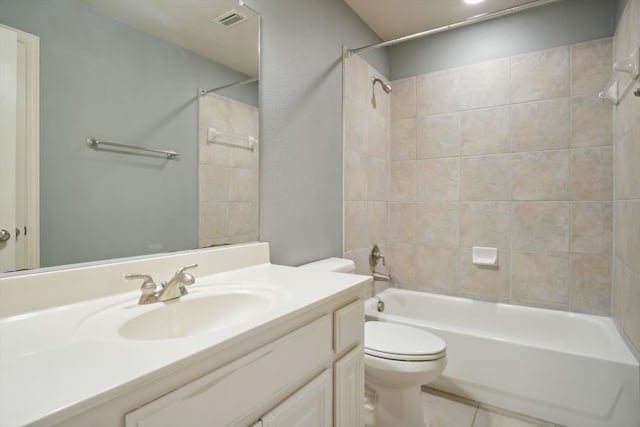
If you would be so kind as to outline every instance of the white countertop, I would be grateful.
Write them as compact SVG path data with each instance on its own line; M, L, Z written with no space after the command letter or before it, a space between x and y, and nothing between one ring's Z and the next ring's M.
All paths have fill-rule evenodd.
M190 337L150 341L130 340L97 332L95 336L80 327L82 320L110 305L125 301L137 302L139 290L0 319L0 425L4 427L22 426L28 424L47 425L107 401L147 380L178 372L183 363L208 357L214 357L226 348L256 330L290 317L340 294L360 289L370 278L363 276L326 272L267 264L254 266L205 276L196 276L196 284L188 288L193 293L208 287L239 283L273 284L283 289L287 296L271 310L258 318L236 326Z

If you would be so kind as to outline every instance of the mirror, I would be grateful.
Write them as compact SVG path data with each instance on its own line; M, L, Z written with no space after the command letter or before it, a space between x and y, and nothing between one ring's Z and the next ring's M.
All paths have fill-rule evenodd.
M16 0L0 0L0 25L18 30L16 87L17 93L17 159L25 158L15 168L17 179L27 182L25 189L2 190L1 200L12 190L16 199L13 225L0 215L0 228L11 231L9 242L0 242L0 271L54 266L258 240L258 89L259 15L236 0ZM39 133L34 159L20 152L20 138ZM30 57L30 45L21 46L20 34L37 36L38 56ZM21 93L29 103L30 88L39 89L39 107L19 104ZM86 143L89 138L129 146L102 144L93 148ZM174 157L137 148L174 151ZM29 66L40 76L30 81Z

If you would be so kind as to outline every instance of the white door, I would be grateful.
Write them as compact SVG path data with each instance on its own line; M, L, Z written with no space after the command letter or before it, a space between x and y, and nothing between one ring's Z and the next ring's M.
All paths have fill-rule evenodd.
M0 272L15 270L16 266L16 246L15 242L16 220L16 128L17 64L17 33L0 27Z
M331 427L333 423L332 397L332 384L331 371L329 368L282 403L266 415L262 417L262 423L263 427Z

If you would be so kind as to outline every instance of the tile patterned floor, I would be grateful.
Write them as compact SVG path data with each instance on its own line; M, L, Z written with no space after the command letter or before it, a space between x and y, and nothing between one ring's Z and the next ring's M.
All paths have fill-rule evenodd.
M562 427L555 424L514 413L444 393L432 389L424 388L422 393L423 405L430 427Z

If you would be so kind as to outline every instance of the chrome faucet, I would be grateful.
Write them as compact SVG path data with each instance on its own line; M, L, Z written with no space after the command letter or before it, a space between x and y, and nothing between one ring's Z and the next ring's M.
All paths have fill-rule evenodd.
M374 281L379 281L390 282L391 278L390 275L382 274L374 270L377 266L379 261L382 260L383 266L386 266L386 260L382 253L381 253L378 245L374 244L370 253L369 259L369 263L371 268Z
M380 251L378 244L374 244L370 253L369 259L369 263L373 270L376 267L380 259L382 259L383 266L386 266L386 260L385 258Z
M185 272L185 270L194 268L199 265L193 264L178 269L172 278L166 282L162 282L160 287L157 286L150 275L140 274L127 274L123 277L128 280L140 278L144 280L141 289L141 295L138 302L140 304L146 304L169 301L177 299L184 295L188 294L186 287L195 283L195 279L193 275Z

